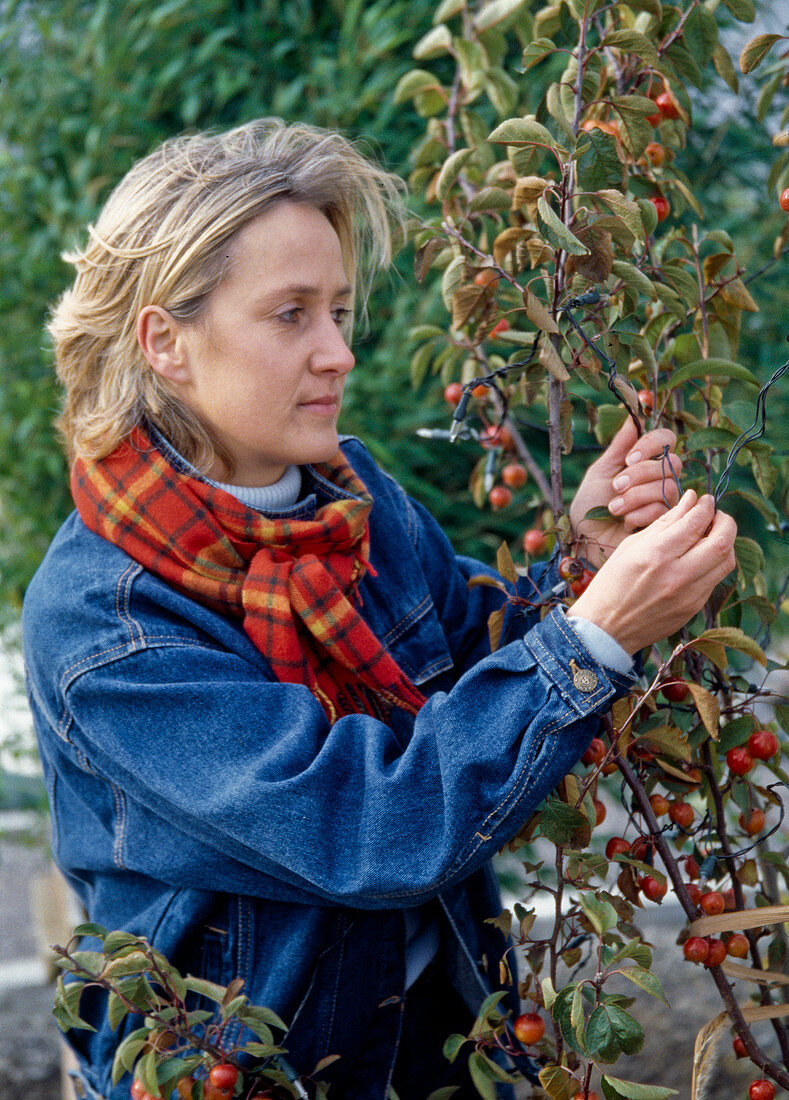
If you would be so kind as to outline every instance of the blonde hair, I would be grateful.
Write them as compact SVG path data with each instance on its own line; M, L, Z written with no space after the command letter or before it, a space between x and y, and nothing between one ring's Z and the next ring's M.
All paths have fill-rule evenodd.
M58 422L70 455L100 458L113 450L139 423L153 422L185 458L204 470L219 456L226 464L229 458L194 413L184 406L148 364L137 342L136 327L138 312L146 305L160 305L182 322L199 321L208 298L223 278L228 264L228 245L246 224L280 201L308 204L325 215L339 236L344 261L358 301L364 306L375 271L391 262L393 224L403 225L403 181L372 163L341 135L302 124L289 125L272 118L257 120L222 134L201 133L172 139L133 166L107 200L85 248L63 257L76 266L76 279L54 308L49 328L54 344L58 376L66 389L64 407Z

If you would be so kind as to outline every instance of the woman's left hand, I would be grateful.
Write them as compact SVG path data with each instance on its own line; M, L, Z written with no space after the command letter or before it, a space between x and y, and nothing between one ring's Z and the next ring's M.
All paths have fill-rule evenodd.
M578 554L598 568L627 535L650 524L677 503L680 495L668 463L679 478L682 466L681 459L673 452L677 438L670 429L659 428L638 437L633 420L628 417L603 454L590 466L579 487L570 509L570 517ZM610 520L589 520L584 518L592 508L606 506L611 516ZM670 448L667 458L662 459L665 446Z

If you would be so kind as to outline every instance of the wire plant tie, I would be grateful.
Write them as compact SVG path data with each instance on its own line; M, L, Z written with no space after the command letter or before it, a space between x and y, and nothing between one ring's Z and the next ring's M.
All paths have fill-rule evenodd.
M756 398L756 414L752 426L741 434L732 446L714 493L714 501L716 510L721 499L728 489L731 468L740 450L745 446L764 436L766 429L766 394L770 387L789 370L789 359L782 366L778 368L760 390Z
M608 369L607 385L609 389L619 402L623 405L634 424L639 438L643 433L643 425L637 413L627 402L620 387L624 384L619 378L615 361L602 350L591 338L587 336L580 324L573 315L573 310L595 305L605 301L608 297L600 294L597 290L591 290L579 296L569 299L565 304L561 306L559 311L565 313L570 324L583 341Z

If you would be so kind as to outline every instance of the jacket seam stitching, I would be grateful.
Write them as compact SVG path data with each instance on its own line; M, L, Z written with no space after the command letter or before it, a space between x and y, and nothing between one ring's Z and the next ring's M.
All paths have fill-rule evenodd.
M142 566L135 562L129 565L119 578L116 590L116 612L119 618L125 624L130 636L131 645L144 644L144 635L140 624L131 616L130 607L131 588L133 581L142 571ZM137 631L137 638L135 639L133 628Z

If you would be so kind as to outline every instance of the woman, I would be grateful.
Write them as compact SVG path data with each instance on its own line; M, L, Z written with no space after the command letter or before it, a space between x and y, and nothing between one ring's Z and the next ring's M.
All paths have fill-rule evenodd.
M455 555L432 519L377 467L360 441L336 435L344 382L354 362L346 337L372 268L389 260L389 217L398 210L399 184L337 135L265 119L220 136L199 135L169 143L135 166L110 197L84 251L73 257L77 276L50 324L67 401L61 422L73 464L72 487L77 508L57 536L26 597L24 628L31 700L52 807L54 856L95 922L145 935L181 969L223 983L242 976L249 999L275 1009L288 1023L288 1058L303 1076L326 1054L341 1055L323 1074L336 1096L417 1099L450 1080L440 1045L450 1031L465 1031L482 999L496 986L503 936L484 919L500 910L489 860L583 753L604 710L633 683L631 654L684 625L733 565L734 523L691 492L666 513L659 456L672 433L622 430L585 478L571 513L576 526L592 505L607 504L618 522L603 525L611 554L568 617L560 605L539 621L508 606L501 649L490 655L485 623L503 597L496 588L466 585L484 567ZM129 1079L112 1088L109 1070L116 1042L98 998L87 1008L98 1031L73 1034L88 1097L126 1098ZM557 585L552 565L535 570L523 594Z

